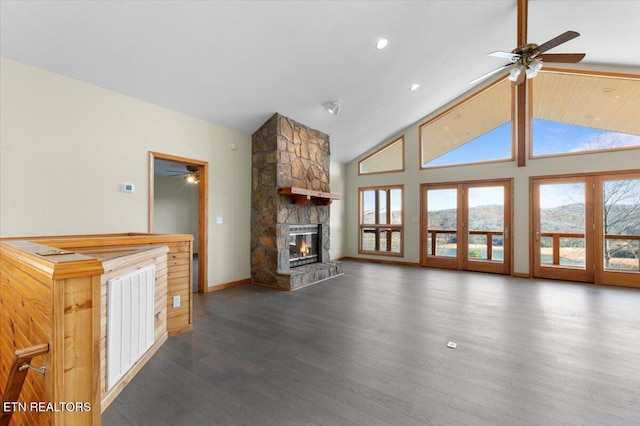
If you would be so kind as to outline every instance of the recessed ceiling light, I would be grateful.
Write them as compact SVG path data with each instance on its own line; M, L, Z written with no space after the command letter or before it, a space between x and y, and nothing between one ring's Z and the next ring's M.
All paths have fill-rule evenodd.
M420 86L420 84L419 83L416 83L412 84L412 85L410 89L412 91L416 91Z
M378 40L376 44L376 48L380 50L380 49L384 49L388 44L388 40L383 38L382 38Z

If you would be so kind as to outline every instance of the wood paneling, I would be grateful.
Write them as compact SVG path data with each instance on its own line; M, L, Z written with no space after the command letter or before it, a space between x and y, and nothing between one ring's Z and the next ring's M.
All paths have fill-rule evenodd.
M599 129L636 135L640 135L640 121L637 117L640 106L640 77L630 78L578 74L546 71L540 73L533 82L533 117L540 119Z
M501 80L500 82L492 84L470 97L463 100L444 112L429 120L419 127L421 152L421 165L438 157L508 122L511 118L511 86L509 80Z

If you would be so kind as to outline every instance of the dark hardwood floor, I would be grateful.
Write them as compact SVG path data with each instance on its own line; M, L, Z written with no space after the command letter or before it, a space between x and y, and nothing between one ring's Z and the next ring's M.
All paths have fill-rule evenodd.
M169 339L102 416L104 425L481 425L494 424L529 425L640 425L640 290L540 280L528 280L495 275L353 262L344 262L345 275L290 293L246 285L208 294L194 294L195 331ZM457 342L457 350L445 347L449 341Z

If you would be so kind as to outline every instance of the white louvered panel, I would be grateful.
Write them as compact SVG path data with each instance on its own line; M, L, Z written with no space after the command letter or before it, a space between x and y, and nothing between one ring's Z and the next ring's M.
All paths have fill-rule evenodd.
M111 388L152 345L154 337L154 301L155 265L151 265L133 272L108 281L107 312L107 390Z

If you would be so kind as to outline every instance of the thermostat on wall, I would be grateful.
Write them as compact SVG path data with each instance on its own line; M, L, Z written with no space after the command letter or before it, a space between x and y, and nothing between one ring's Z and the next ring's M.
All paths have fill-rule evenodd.
M134 184L128 183L122 183L121 186L121 192L128 193L133 193L135 190Z

